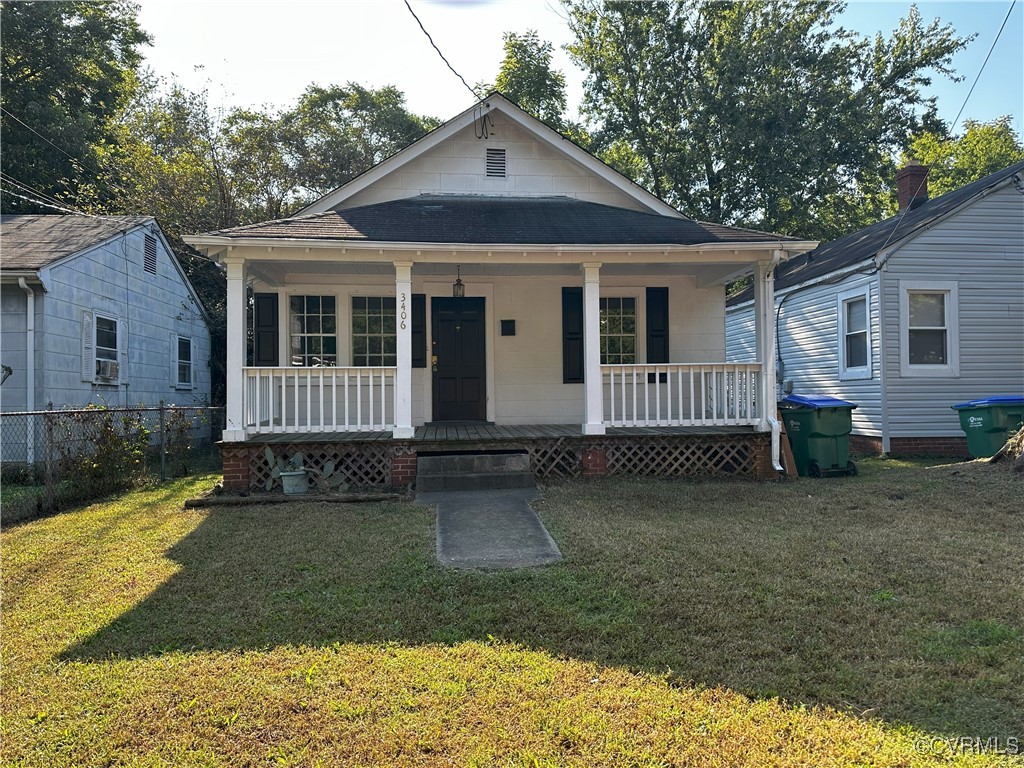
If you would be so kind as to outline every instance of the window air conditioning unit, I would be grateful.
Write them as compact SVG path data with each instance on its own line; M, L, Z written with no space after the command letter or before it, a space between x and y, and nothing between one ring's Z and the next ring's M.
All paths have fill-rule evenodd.
M119 362L110 360L97 360L97 378L106 381L116 381L119 376Z

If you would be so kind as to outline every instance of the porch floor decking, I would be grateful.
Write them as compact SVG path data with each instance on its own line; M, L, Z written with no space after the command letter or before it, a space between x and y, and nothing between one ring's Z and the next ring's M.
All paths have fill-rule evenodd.
M417 426L414 437L407 442L433 443L456 442L496 442L585 437L580 425L516 425L460 424L438 425ZM275 444L298 442L308 443L363 442L388 442L394 439L390 431L374 431L370 432L297 432L251 435L246 442ZM607 427L606 436L614 437L665 436L688 435L721 435L752 434L757 431L753 426L734 426L640 427Z

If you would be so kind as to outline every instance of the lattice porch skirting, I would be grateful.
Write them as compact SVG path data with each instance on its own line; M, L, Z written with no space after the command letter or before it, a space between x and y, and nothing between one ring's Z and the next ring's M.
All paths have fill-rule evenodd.
M532 471L539 481L545 481L610 475L687 476L709 476L724 475L763 479L774 477L770 460L770 436L764 432L714 435L625 435L593 437L559 437L500 440L485 444L474 442L472 450L524 450L530 454ZM414 481L416 451L467 450L456 441L441 445L413 440L337 441L303 441L299 437L293 442L257 442L222 444L225 484L228 488L262 490L279 488L279 482L272 478L273 466L267 457L267 448L276 460L302 452L305 466L321 472L330 461L351 487L403 487Z

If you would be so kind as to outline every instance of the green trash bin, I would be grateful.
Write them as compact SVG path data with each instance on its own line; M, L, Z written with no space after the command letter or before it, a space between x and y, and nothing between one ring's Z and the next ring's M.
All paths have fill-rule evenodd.
M857 405L847 401L828 396L811 396L789 395L779 404L796 463L798 474L803 477L820 477L830 475L854 475L858 472L856 466L849 458L849 435L852 430L852 411Z
M1004 445L1010 433L1018 429L1024 421L1024 396L995 396L966 402L950 406L959 413L961 429L966 433L968 450L972 457L977 458L991 457Z

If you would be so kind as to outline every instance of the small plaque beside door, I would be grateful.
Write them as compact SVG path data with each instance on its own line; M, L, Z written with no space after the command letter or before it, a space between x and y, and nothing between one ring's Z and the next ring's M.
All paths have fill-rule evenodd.
M501 320L500 324L501 336L516 336L516 321L512 319L510 320Z

